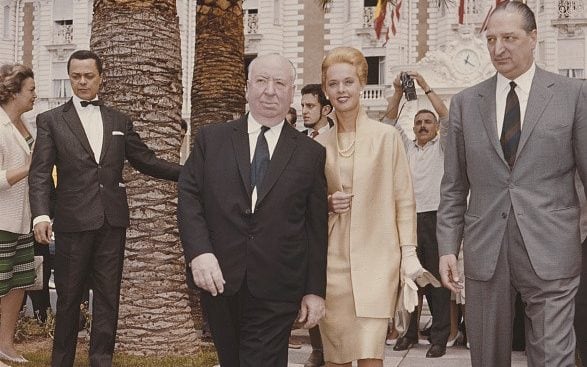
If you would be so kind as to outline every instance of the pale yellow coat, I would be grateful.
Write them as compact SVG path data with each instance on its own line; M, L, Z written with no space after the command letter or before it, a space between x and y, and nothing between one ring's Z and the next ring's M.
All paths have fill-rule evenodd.
M400 262L401 256L400 245L416 245L416 222L415 201L408 162L401 137L395 128L369 118L361 108L357 120L353 180L353 195L351 209L350 250L352 287L357 317L391 318L395 310L400 280ZM327 157L325 170L329 195L342 190L338 163L337 126L324 134L318 136L316 140L326 147ZM332 232L346 230L337 226L338 214L329 214L329 239Z

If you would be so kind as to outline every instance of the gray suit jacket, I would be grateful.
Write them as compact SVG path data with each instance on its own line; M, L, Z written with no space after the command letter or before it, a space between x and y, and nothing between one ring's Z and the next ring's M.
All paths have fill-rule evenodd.
M452 99L447 145L445 153L445 172L441 186L441 201L438 213L437 235L440 255L457 254L462 239L466 277L484 281L489 280L494 272L508 217L512 207L534 270L538 276L547 280L571 277L580 274L581 254L579 227L579 204L574 186L574 177L576 169L584 183L587 178L587 88L584 82L563 77L537 68L532 85L522 128L515 166L511 170L504 158L497 131L495 99L496 76L461 92Z

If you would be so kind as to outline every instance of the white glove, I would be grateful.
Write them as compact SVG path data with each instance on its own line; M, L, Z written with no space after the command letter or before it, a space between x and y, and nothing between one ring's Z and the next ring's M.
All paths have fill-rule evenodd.
M416 246L412 245L405 245L401 247L401 252L402 254L400 268L401 275L414 281L424 273L424 269L418 259L416 252Z

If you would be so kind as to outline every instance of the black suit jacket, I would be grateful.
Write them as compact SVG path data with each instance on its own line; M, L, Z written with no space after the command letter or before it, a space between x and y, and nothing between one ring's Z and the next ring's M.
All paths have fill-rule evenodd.
M224 295L231 295L239 290L245 277L251 294L259 298L279 301L298 302L305 293L325 296L327 236L327 196L324 170L325 148L303 135L285 122L263 183L259 189L255 211L251 214L250 163L249 140L247 130L247 116L238 120L206 126L200 129L191 154L182 170L179 181L178 212L179 229L187 265L198 255L212 252L217 258L226 281ZM187 283L193 286L192 275L188 268Z
M129 117L109 107L101 106L104 136L100 160L97 164L94 155L72 100L63 105L38 115L37 120L37 136L29 175L30 197L32 216L50 215L50 191L53 184L51 174L53 165L57 165L57 188L55 194L54 224L53 229L57 232L75 232L99 229L106 219L111 226L129 227L129 213L125 186L122 175L125 159L135 168L144 173L155 177L178 181L180 166L157 158L153 152L142 141L134 130Z

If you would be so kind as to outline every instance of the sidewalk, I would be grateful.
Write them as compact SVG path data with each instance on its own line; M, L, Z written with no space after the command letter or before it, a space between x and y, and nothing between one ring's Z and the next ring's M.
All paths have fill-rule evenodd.
M466 367L471 366L470 359L469 350L462 346L458 346L447 348L447 353L443 357L437 358L425 358L429 345L419 344L408 351L394 352L392 346L385 346L385 352L384 367ZM302 367L307 358L311 352L311 348L308 342L307 331L303 330L297 330L293 333L305 342L301 349L289 349L289 367ZM512 367L527 367L526 358L523 352L512 352Z

